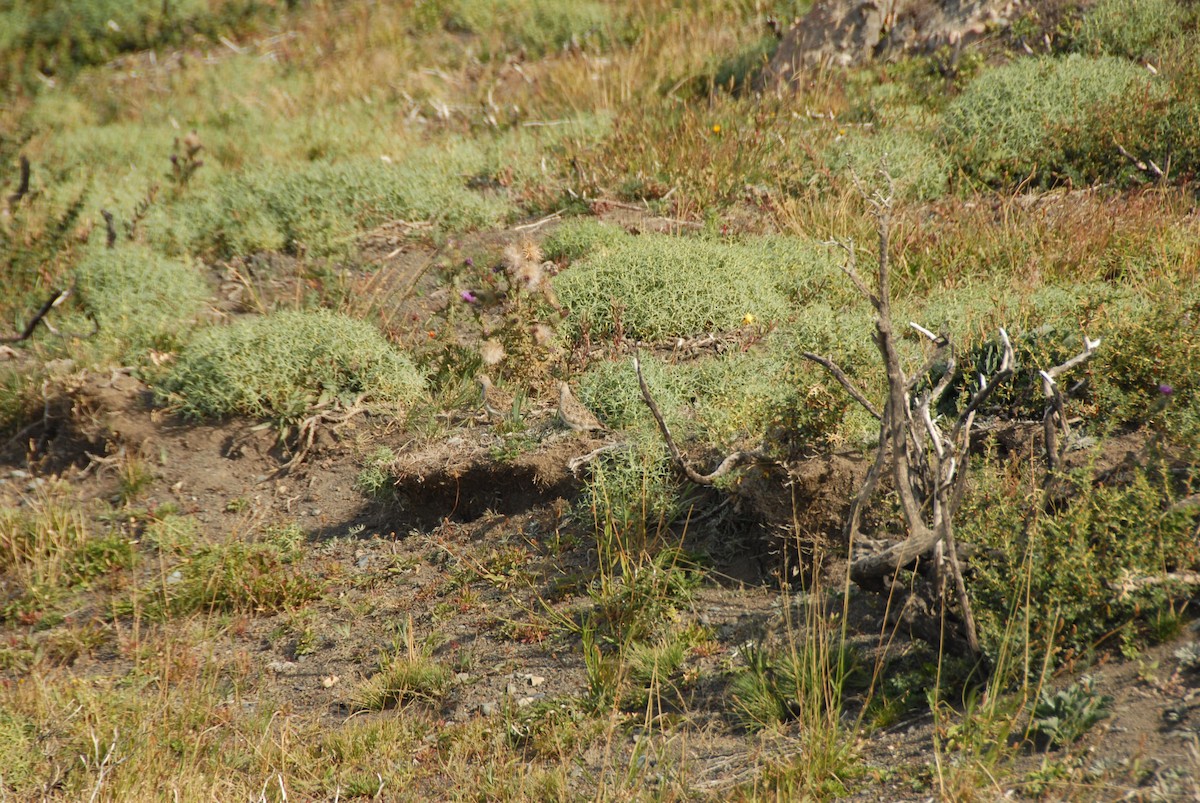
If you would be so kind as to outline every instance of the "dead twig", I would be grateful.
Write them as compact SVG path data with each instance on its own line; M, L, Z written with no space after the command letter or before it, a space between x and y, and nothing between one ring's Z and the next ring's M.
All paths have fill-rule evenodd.
M845 390L876 419L880 420L883 416L879 410L865 395L842 369L828 357L824 357L811 352L802 352L803 357L822 366L836 379L841 383Z
M1165 172L1152 160L1144 160L1139 159L1129 152L1119 143L1113 143L1115 144L1119 154L1129 161L1139 170L1157 180L1164 180L1166 176Z
M28 193L30 188L31 170L31 165L29 160L23 153L19 158L19 177L17 189L10 195L8 199L10 206L16 206Z
M71 288L60 290L55 290L33 316L19 335L0 338L0 342L8 343L25 341L30 338L39 323L45 322L48 328L53 332L55 331L45 319L50 312L68 298L71 293Z
M104 220L106 229L106 248L113 249L117 240L117 234L114 216L109 210L101 208L100 212Z
M887 379L887 396L881 412L831 359L805 352L804 357L824 366L880 424L879 441L873 465L851 504L844 531L851 546L859 534L862 511L874 495L886 464L890 467L908 537L885 550L856 560L851 566L850 578L863 587L878 586L900 569L931 553L952 579L968 648L973 654L980 655L977 631L954 536L953 519L963 496L965 469L976 412L999 384L1011 376L1016 358L1006 332L999 333L1005 349L1001 367L991 378L980 376L979 388L947 429L933 412L951 385L957 361L951 340L913 322L910 326L928 340L934 348L917 371L908 374L902 367L890 305L890 220L895 186L885 167L886 192L867 197L875 213L878 235L876 288L870 288L857 270L856 250L852 242L835 242L847 255L841 270L875 310L875 341ZM918 388L939 370L938 381L917 396Z
M1047 482L1061 469L1068 445L1071 432L1065 406L1066 397L1083 385L1079 383L1064 394L1057 380L1059 376L1091 358L1101 343L1101 339L1091 340L1084 335L1084 350L1059 365L1039 372L1043 381L1043 395L1047 401L1043 419L1044 446L1047 469Z
M716 469L708 474L700 474L687 463L677 445L660 411L651 394L642 372L639 357L635 354L632 359L643 399L655 420L666 444L673 461L678 469L695 485L710 486L718 479L742 464L767 460L767 456L759 450L734 452L723 459Z

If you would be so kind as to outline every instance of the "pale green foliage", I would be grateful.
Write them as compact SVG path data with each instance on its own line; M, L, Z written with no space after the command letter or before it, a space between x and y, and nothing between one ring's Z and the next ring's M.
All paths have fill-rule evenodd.
M1152 57L1169 39L1180 34L1186 15L1183 6L1173 0L1099 0L1085 15L1079 37L1079 45L1086 53L1100 53L1135 59Z
M670 462L666 448L657 434L648 432L633 435L624 448L606 454L594 463L592 473L578 504L582 510L589 511L586 515L595 517L597 526L612 528L614 534L621 536L634 535L639 541L655 531L659 525L673 522L683 510L680 482Z
M1043 688L1033 708L1030 729L1032 735L1049 747L1060 747L1069 745L1077 741L1097 723L1111 714L1112 697L1098 693L1090 676L1084 676L1079 682L1057 691Z
M624 359L618 361L597 363L581 378L579 398L613 428L652 427L653 421L643 400L631 360ZM671 426L677 426L685 420L681 415L691 392L683 372L669 367L655 357L644 355L641 358L642 372L660 409Z
M479 164L479 154L431 149L415 153L401 165L363 158L339 162L316 162L300 166L269 165L240 172L223 174L194 198L179 207L178 219L154 236L167 248L235 255L269 250L319 256L343 254L361 231L391 219L428 220L451 231L498 223L510 210L505 201L467 189L465 174Z
M554 284L562 301L573 313L566 327L574 334L586 328L594 336L603 337L615 335L619 323L626 336L651 341L738 328L748 314L763 325L785 320L790 312L789 296L801 293L818 276L828 276L831 264L828 254L806 241L784 238L765 238L738 243L660 235L645 235L618 241L602 252L591 254L557 277Z
M556 228L541 244L544 255L551 260L568 263L581 259L596 250L608 249L629 239L629 235L621 228L601 222L592 218L581 217L569 219Z
M371 324L320 309L313 312L285 311L203 331L182 351L175 366L159 385L159 392L186 415L195 417L233 415L262 416L293 420L321 401L364 399L370 403L406 408L421 394L424 382L408 357L393 348Z
M184 261L166 258L138 245L124 244L110 250L101 246L91 248L76 270L79 291L84 305L99 325L98 339L106 356L121 358L135 358L149 349L171 351L179 346L204 309L209 293L209 288L197 267Z
M490 51L497 35L507 50L524 50L529 56L539 56L571 44L605 46L610 39L614 16L611 6L589 0L578 2L571 0L444 0L438 4L442 7L445 25L450 28L464 30L480 35L487 41L481 42L486 53Z
M878 175L886 157L886 166L893 179L899 197L917 200L928 200L939 197L945 192L948 179L948 162L942 151L927 138L916 133L899 129L889 128L879 132L868 132L861 129L853 129L826 150L825 165L837 174L857 176L864 185L871 187L882 185Z
M941 135L965 171L987 182L1014 181L1036 174L1043 182L1074 176L1086 181L1100 176L1116 174L1126 167L1112 145L1115 136L1132 150L1140 150L1157 115L1154 104L1164 96L1165 89L1142 68L1126 60L1108 56L1093 58L1074 55L1063 58L1021 58L1006 66L983 72L945 111Z

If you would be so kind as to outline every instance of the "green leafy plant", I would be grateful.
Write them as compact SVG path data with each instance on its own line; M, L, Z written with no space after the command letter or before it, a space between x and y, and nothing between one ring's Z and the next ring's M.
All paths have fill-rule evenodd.
M1085 676L1078 682L1056 691L1044 687L1033 707L1029 731L1031 736L1047 749L1067 746L1079 740L1096 724L1110 715L1111 697L1095 691L1093 679Z
M394 487L389 469L396 459L396 454L390 447L380 446L369 455L365 465L356 479L355 485L361 492L374 499L388 499L394 495Z

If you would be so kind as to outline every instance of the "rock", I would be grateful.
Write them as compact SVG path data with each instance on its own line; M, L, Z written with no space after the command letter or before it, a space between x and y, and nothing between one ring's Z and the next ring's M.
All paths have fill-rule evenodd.
M278 674L289 674L297 670L299 666L295 663L290 661L273 661L266 666L271 671Z
M480 705L480 711L483 716L489 717L495 715L498 711L498 705L493 702L486 702Z
M454 675L454 679L457 683L462 684L467 683L470 679L470 674L465 672L461 672Z
M526 676L526 679L530 686L537 687L541 685L546 681L546 677L531 674Z
M948 45L957 48L997 27L1006 27L1017 3L1013 0L827 0L821 0L787 31L759 82L760 87L789 83L807 68L822 65L848 66L874 60L892 58L908 52L931 52Z

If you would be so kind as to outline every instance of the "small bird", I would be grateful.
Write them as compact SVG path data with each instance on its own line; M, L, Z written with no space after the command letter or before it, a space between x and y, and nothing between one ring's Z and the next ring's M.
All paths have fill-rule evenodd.
M489 418L504 420L512 416L514 407L514 397L495 386L488 374L478 374L477 379L481 389L481 397L482 405Z
M575 398L566 382L559 382L559 401L558 416L560 421L573 431L586 433L594 431L604 431L608 429L598 420L594 414Z

